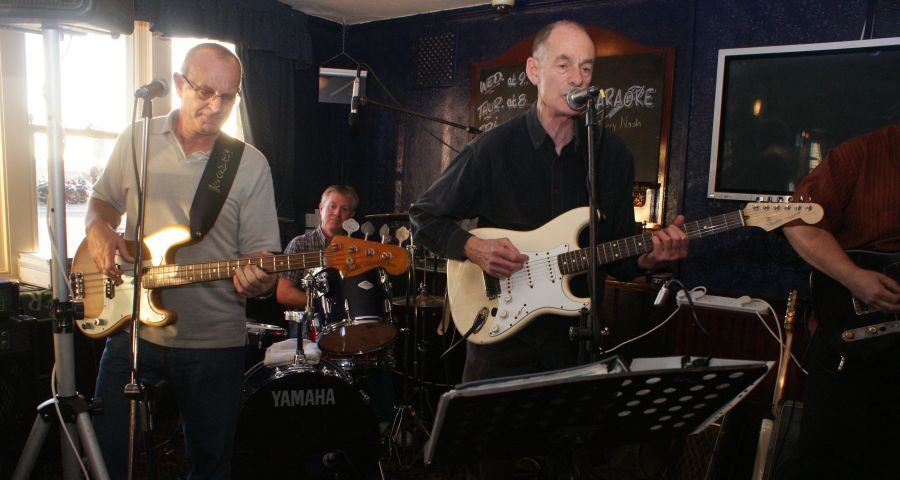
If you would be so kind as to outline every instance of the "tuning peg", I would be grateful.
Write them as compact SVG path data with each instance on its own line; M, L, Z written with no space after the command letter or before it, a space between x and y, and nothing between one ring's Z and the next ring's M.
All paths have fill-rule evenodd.
M387 224L384 224L379 230L379 234L381 238L382 243L388 243L391 237L390 234L390 229Z
M398 240L398 245L402 245L405 241L409 239L410 235L409 231L404 225L395 230L395 236Z
M348 234L350 237L354 233L360 229L360 226L356 220L351 217L342 223L342 227Z
M361 230L364 235L364 240L367 240L369 236L375 232L375 230L374 226L370 221L369 223L368 221L361 225Z

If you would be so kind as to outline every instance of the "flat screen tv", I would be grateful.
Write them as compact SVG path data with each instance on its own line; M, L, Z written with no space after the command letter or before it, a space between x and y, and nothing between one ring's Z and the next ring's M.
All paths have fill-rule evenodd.
M900 120L900 37L880 39L827 43L719 50L708 189L708 198L748 201L763 197L782 197L791 195L796 185L812 170L831 148L843 141Z

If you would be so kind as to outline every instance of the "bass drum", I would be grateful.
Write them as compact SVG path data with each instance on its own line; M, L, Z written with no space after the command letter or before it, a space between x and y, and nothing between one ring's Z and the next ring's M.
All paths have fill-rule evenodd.
M234 478L307 478L311 479L342 478L376 478L378 457L378 427L374 412L369 406L365 394L350 385L350 377L341 369L330 362L324 360L317 365L306 367L283 366L269 367L259 363L246 373L244 383L244 399L235 442L232 472Z

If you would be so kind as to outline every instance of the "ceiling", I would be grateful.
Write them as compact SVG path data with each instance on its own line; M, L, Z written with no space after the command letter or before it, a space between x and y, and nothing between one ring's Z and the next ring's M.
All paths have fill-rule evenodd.
M297 10L313 16L333 21L337 23L349 25L454 9L491 4L490 0L278 0Z

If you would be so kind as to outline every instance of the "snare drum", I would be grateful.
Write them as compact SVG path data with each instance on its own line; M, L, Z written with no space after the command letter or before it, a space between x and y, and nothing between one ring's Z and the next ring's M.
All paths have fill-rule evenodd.
M266 349L274 343L285 340L287 337L285 329L272 325L250 322L246 322L247 337L246 346L245 371L257 363L261 362L264 358Z
M314 304L321 321L317 334L318 345L322 351L335 354L361 354L375 352L388 346L395 340L397 329L391 316L390 293L390 283L382 269L374 269L352 277L342 278L339 271L335 269L324 269L316 275L324 276L329 290L319 295L315 300Z
M317 365L298 367L290 366L267 367L260 362L244 375L243 404L235 442L232 471L234 478L342 478L346 474L353 478L375 478L378 458L378 428L375 415L363 393L351 385L349 374L330 362L324 360Z

